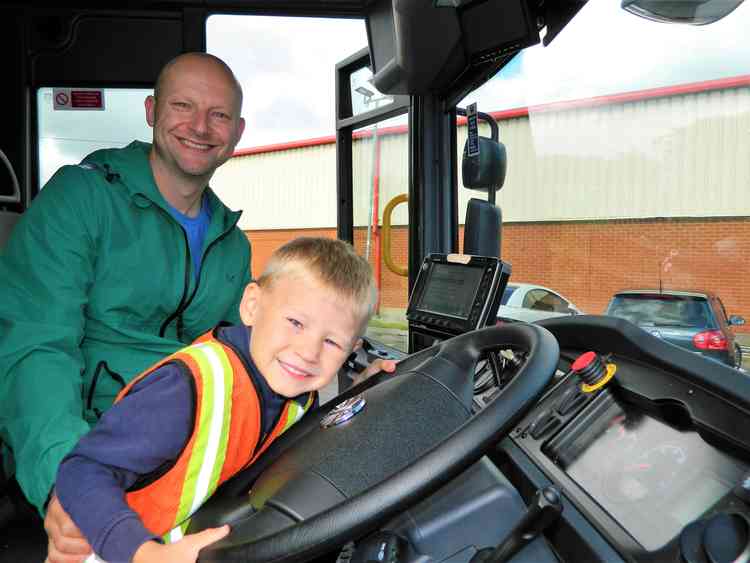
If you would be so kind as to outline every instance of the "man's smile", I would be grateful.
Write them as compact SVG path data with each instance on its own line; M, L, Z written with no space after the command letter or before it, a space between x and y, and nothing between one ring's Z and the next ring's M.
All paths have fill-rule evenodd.
M208 151L214 148L214 146L209 144L201 143L196 142L185 138L178 137L179 142L184 146L193 149L204 151Z

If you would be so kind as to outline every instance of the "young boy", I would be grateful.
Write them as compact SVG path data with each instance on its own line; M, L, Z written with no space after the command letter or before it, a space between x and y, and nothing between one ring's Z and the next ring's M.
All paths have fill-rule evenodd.
M329 383L352 351L361 343L360 338L374 309L376 290L369 264L346 242L321 238L298 238L275 251L260 279L247 285L239 308L243 325L218 327L189 346L151 367L123 390L113 406L60 464L55 488L56 496L98 555L109 563L195 561L201 548L227 535L229 526L181 537L189 518L214 491L218 485L252 463L268 445L317 403L317 391Z

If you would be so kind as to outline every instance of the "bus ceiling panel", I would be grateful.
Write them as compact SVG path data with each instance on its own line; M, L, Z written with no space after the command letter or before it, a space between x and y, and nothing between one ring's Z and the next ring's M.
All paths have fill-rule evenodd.
M307 14L324 16L329 15L334 16L339 15L362 16L366 5L371 0L132 0L125 2L118 0L59 0L53 4L46 0L11 0L2 3L0 8L13 7L34 10L48 10L52 5L56 9L64 9L130 12L141 10L153 11L158 10L179 10L183 8L200 8L212 12L228 12L247 13L262 12Z
M516 55L519 49L509 49L505 52L485 57L468 66L442 94L446 108L452 108L470 93L491 78ZM542 45L547 46L580 10L587 0L548 0L544 2L538 2L536 6L532 8L532 3L527 5L536 22L536 26L538 30L544 29ZM532 44L536 44L539 40L535 40ZM530 14L529 21L533 18Z
M161 67L169 60L185 50L184 20L182 12L143 15L112 13L89 14L68 12L64 13L34 15L31 20L31 49L32 55L31 80L34 87L49 85L65 85L152 86ZM92 77L96 77L96 84L92 84Z
M203 5L212 12L252 13L257 14L313 16L322 17L330 16L359 17L364 15L365 7L371 0L204 0Z
M445 92L461 77L475 67L482 69L526 47L539 43L538 0L511 0L470 3L457 8L443 5L433 0L375 0L368 6L366 21L374 75L374 84L381 93L419 95Z
M498 1L420 0L373 0L366 8L366 20L370 52L373 63L374 84L381 93L419 95L432 93L451 100L451 106L490 78L522 49L540 43L540 31L545 30L544 45L548 44L582 7L587 0L508 0Z

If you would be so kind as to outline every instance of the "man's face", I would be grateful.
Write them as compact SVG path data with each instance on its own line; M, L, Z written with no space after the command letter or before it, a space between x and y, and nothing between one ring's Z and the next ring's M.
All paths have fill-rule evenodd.
M162 167L177 177L200 177L207 182L217 167L230 158L244 130L244 121L240 116L240 101L231 79L219 65L209 60L188 58L176 64L169 71L162 83L158 101L150 95L145 102L147 121L153 128L155 155Z
M247 286L240 309L243 322L252 327L250 350L254 361L274 392L290 398L302 393L320 389L330 383L355 346L362 321L351 302L321 284L312 276L304 274L283 275L269 287L262 288L254 283Z

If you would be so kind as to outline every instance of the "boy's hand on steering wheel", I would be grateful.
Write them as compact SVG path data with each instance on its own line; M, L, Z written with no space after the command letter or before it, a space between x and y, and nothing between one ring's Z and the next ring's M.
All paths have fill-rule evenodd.
M352 385L358 384L364 381L373 375L382 371L388 373L392 373L396 371L397 362L393 360L387 360L379 358L371 363L360 373L353 379Z
M230 528L227 524L218 528L210 528L194 534L190 534L171 544L161 544L154 541L148 541L142 544L136 551L132 559L132 563L195 563L201 549L222 539L229 533Z

